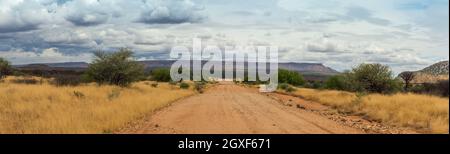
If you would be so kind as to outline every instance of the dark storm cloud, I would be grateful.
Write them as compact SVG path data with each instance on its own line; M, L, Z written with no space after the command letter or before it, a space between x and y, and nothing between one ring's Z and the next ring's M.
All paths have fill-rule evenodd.
M24 25L12 25L0 26L0 33L10 33L26 31L34 30L38 29L38 24L26 24Z

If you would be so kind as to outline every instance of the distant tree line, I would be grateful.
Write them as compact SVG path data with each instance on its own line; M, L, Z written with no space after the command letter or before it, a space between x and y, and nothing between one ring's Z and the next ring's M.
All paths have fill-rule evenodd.
M395 78L392 72L389 67L384 65L378 64L361 64L353 69L342 74L330 77L325 83L324 88L329 89L341 90L345 91L358 92L377 93L390 94L400 92L409 92L442 96L449 97L448 80L440 81L436 83L426 83L417 85L413 85L410 83L414 80L415 76L414 72L404 72L399 74L399 78Z
M435 83L425 83L412 85L410 89L407 91L410 92L417 93L434 95L443 96L449 97L449 80L442 80Z

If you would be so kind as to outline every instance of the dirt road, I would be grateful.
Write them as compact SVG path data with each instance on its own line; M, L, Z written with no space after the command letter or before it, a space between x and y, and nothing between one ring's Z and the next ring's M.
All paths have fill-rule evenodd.
M177 134L181 133L196 134L200 133L215 134L229 134L233 133L244 134L266 134L270 133L283 134L326 134L337 133L341 134L352 133L364 133L357 129L343 126L333 121L319 115L304 111L291 107L284 106L270 97L251 89L232 84L220 84L209 89L204 93L181 100L159 111L148 117L140 126L122 131L121 133L135 133L144 134L148 133L155 134Z

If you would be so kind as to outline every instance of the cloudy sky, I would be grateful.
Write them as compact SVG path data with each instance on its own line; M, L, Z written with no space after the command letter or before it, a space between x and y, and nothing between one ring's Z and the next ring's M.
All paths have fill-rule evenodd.
M189 45L194 37L202 38L204 42L220 45L274 45L280 47L280 61L305 62L319 62L341 71L364 62L375 62L390 65L396 73L405 70L416 70L441 60L447 60L449 56L449 7L448 0L296 0L0 0L0 55L15 64L51 62L84 61L89 62L92 58L91 52L95 50L114 50L121 47L133 48L138 59L166 59L173 45Z

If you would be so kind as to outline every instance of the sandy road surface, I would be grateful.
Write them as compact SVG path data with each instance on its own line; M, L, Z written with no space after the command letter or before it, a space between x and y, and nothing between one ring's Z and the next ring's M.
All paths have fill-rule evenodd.
M157 112L149 117L137 128L125 130L119 133L136 133L143 134L148 133L163 134L182 133L195 134L199 133L216 134L227 134L231 133L248 134L265 134L269 133L284 134L322 134L337 133L341 134L352 133L363 133L362 131L341 125L333 121L319 115L289 107L284 106L275 100L254 90L231 84L221 84L207 90L205 93L187 98L174 103L170 106Z

